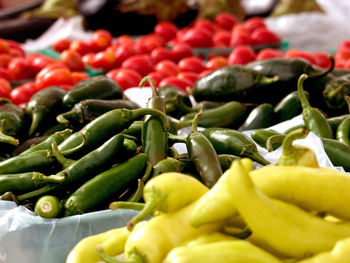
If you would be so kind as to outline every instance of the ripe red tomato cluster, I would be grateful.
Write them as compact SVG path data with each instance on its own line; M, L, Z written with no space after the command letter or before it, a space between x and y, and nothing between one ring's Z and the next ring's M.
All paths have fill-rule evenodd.
M344 40L346 41L342 41L338 47L336 52L335 55L335 68L343 68L350 69L350 40Z

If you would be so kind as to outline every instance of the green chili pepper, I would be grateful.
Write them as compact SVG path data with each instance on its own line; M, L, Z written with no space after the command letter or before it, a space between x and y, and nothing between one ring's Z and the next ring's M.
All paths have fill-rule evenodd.
M298 115L301 114L302 110L300 99L298 93L298 91L293 91L287 95L276 105L274 109L276 116L277 121L278 123L283 122L289 120ZM304 91L304 92L306 96L308 100L309 98L309 93L306 91Z
M86 144L74 153L78 153L83 150L86 151L90 150L103 142L115 134L118 133L127 128L137 119L145 115L149 114L157 116L161 119L165 129L169 129L169 123L167 118L164 113L160 112L159 110L148 108L142 108L133 110L123 109L118 109L112 110L104 114L92 121L86 125L78 132L74 133L63 142L59 146L59 150L64 152L73 148L81 144L82 136L86 139Z
M67 93L65 90L59 87L52 86L41 90L34 94L30 99L25 109L26 114L31 117L31 124L29 130L28 135L31 136L37 131L39 127L42 128L47 126L53 122L50 121L54 118L50 118L54 115L57 115L57 112L61 112L61 104L63 96Z
M269 127L275 124L275 119L276 119L273 105L269 103L262 103L257 106L251 111L242 125L240 126L238 130L241 131L248 130L252 130Z
M323 98L327 106L332 109L345 109L346 107L346 103L343 96L350 95L350 74L346 74L335 78L327 83L323 91Z
M306 129L314 133L318 136L324 138L333 138L333 132L330 126L322 112L316 108L311 107L308 101L304 92L303 87L304 80L308 78L308 74L303 74L299 77L298 82L298 92L302 107L302 114Z
M191 160L195 165L197 171L202 180L207 187L210 188L215 184L222 174L222 170L220 164L216 151L211 143L201 132L197 131L197 126L201 115L201 111L196 114L192 124L192 128L190 132L187 137L186 145L189 156Z
M258 129L253 131L252 131L250 136L254 141L255 142L260 146L266 148L266 143L269 137L273 136L274 135L280 135L282 134L278 132L270 129Z
M285 134L281 134L279 135L273 135L268 138L266 142L265 148L270 152L275 150L282 146L284 140L286 136ZM292 130L290 133L293 132Z
M259 153L255 144L248 136L236 130L227 128L207 128L201 132L207 137L214 147L218 154L230 154L243 157L248 157L255 161L265 165L270 163L262 157Z
M60 216L63 210L63 206L61 202L57 197L49 195L45 195L45 196L40 197L35 204L35 210L34 208L35 213L42 217L47 218L56 218Z
M199 126L207 128L212 127L216 127L235 128L239 127L247 116L247 110L245 105L239 102L235 101L230 101L232 102L228 102L221 106L203 111L198 123ZM184 124L184 126L188 126L188 121L193 120L193 119L197 113L193 112L185 115L180 118L180 122L178 125Z
M167 158L160 161L158 163L153 166L152 177L152 178L166 172L179 172L179 173L183 171L185 165L180 161L176 159L171 157L167 157Z
M240 157L230 154L219 154L218 157L220 164L221 167L223 172L230 168L231 165L233 161L239 158Z
M168 133L163 124L161 119L156 116L147 116L143 126L142 135L142 144L143 150L148 156L150 162L153 165L166 158L167 158L168 146ZM164 113L166 112L165 107L165 100L161 97L160 97L153 81L149 76L145 76L141 81L139 85L141 87L143 87L147 80L150 84L152 91L152 97L149 99L147 107L158 110Z
M183 113L179 108L177 99L177 95L181 97L187 106L191 106L191 102L186 92L174 86L170 85L166 85L161 87L160 87L158 91L160 97L161 96L165 101L165 107L167 115L177 118L184 114Z
M65 108L71 108L80 101L87 99L123 99L123 92L120 86L113 80L109 78L104 75L99 75L94 77L86 79L81 81L77 84L69 91L67 93L62 99L62 103Z
M345 171L350 172L350 146L339 141L338 140L325 138L321 138L326 153L334 166L341 166L343 167Z
M11 157L16 156L29 149L30 148L31 148L42 142L48 138L48 136L37 136L39 137L34 137L27 139L18 145L12 152Z
M111 110L120 108L133 109L141 108L138 104L132 101L124 99L109 100L103 99L87 99L76 103L70 111L59 114L56 118L58 122L66 125L68 124L75 127L81 127L81 125L85 124L95 119L101 115Z
M337 140L346 144L349 146L350 146L350 114L348 114L348 116L340 122L339 126L337 127L336 134L336 138ZM350 113L350 98L349 96L345 96L344 100L345 99L347 103L349 111Z
M56 160L51 151L52 150L39 150L34 152L18 156L13 157L0 162L0 174L10 174L26 172L36 171L44 169L53 164L54 161Z
M22 130L24 126L24 116L25 116L24 112L22 108L14 104L10 103L6 103L6 104L1 106L0 109L0 142L16 146L19 144L19 140L16 138Z
M15 193L19 193L27 191L31 191L38 188L40 185L32 178L38 176L35 174L42 174L38 172L25 172L27 173L6 174L4 174L0 175L0 195L4 194L6 192L10 191Z
M145 121L140 120L136 120L127 128L120 132L120 133L133 136L137 138L141 138L142 130L144 122Z
M65 216L84 213L90 211L117 192L123 189L136 180L144 169L147 161L147 154L141 153L116 166L97 175L85 183L74 192L73 194L69 196L64 205L65 211Z
M349 114L345 114L337 116L336 116L328 118L327 117L327 121L331 127L334 134L336 134L336 131L339 125L348 115Z

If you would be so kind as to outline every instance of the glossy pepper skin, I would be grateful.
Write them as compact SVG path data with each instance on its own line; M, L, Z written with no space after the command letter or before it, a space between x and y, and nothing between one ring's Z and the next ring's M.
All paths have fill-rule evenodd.
M88 236L79 241L69 253L66 260L66 263L96 263L102 260L101 259L96 249L98 247L104 251L107 255L111 256L115 256L122 253L124 248L124 245L128 237L130 232L124 227L121 227L113 229L94 235Z
M261 239L269 246L284 255L297 258L302 258L306 255L319 253L332 248L336 242L349 236L350 232L350 222L334 223L313 215L294 205L275 199L270 198L259 190L254 184L245 168L239 160L233 162L232 168L230 168L232 178L229 182L230 191L232 202L255 236L255 238Z
M333 132L326 118L322 112L316 108L311 107L308 101L304 92L303 85L304 81L308 78L308 74L303 74L299 77L297 86L298 92L302 107L302 113L305 126L307 130L311 131L321 138L328 138L333 139Z
M273 105L269 103L262 103L255 107L249 114L243 123L238 129L240 131L248 130L252 130L269 127L275 124L276 118Z
M323 97L326 104L330 109L346 109L346 101L344 100L344 96L349 96L350 94L350 74L346 74L335 78L330 81L326 84L324 89L323 92Z
M0 195L4 194L6 192L10 191L14 193L14 194L21 193L27 191L31 191L39 187L41 185L36 183L33 179L33 177L35 177L38 172L25 172L27 173L6 174L1 174L0 177Z
M350 146L350 114L348 114L348 116L343 120L342 120L337 128L336 133L336 138L337 140ZM350 113L350 98L349 96L345 96L345 100L346 100Z
M6 103L0 107L0 142L16 146L19 144L19 139L15 137L17 137L24 127L24 123L25 117L24 110L20 107L14 104L10 103Z
M334 166L341 166L343 167L345 171L349 172L350 170L350 146L335 139L321 138L325 151Z
M256 129L251 132L251 137L254 141L255 142L259 145L264 148L266 148L266 143L268 138L275 135L280 135L283 133L280 133L271 129Z
M214 147L218 154L232 154L237 156L253 158L252 159L264 165L266 165L270 163L262 157L258 152L257 148L255 144L249 137L242 133L238 131L233 129L223 128L207 128L201 132L207 137Z
M137 179L147 163L147 154L141 153L133 157L97 175L82 185L73 193L68 197L64 204L65 216L80 214L90 211L117 192L127 188L126 187Z
M28 136L32 137L39 128L39 127L47 125L47 122L52 119L52 115L57 115L57 113L62 111L61 103L64 96L67 92L63 89L55 86L51 86L41 90L34 94L30 99L25 109L26 114L30 117L31 121L31 125L29 129Z
M192 128L186 139L186 147L189 154L190 159L194 164L198 173L205 185L209 188L213 186L222 175L222 171L218 157L214 147L208 138L196 129L201 115L201 110L195 117L193 121Z
M161 119L156 116L146 116L143 127L142 132L142 146L143 150L148 156L150 162L153 166L158 163L158 162L167 158L168 148L168 132L164 126ZM152 97L148 99L147 107L158 110L161 112L166 113L165 104L165 100L159 96L157 89L152 79L148 75L142 79L140 83L140 87L143 87L146 82L149 81L152 91Z
M75 127L80 127L95 119L101 115L111 110L121 108L134 109L141 108L138 104L132 101L124 99L106 100L108 99L87 99L80 101L74 105L72 109L66 112L59 114L56 118L58 122L67 125Z
M63 97L62 101L62 105L66 108L71 109L77 102L87 99L123 99L123 92L120 86L116 82L109 78L103 75L101 75L90 78L81 81L77 84Z

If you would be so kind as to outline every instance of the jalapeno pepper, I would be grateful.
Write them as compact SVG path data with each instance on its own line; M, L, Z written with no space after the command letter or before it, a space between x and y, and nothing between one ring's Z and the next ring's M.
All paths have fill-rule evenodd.
M61 104L63 96L67 93L65 90L59 87L52 86L41 90L34 94L30 99L25 109L26 114L31 117L31 124L29 129L28 136L32 136L36 132L39 127L48 127L48 124L52 123L52 116L57 114L57 112L61 112L62 109Z
M341 166L345 169L344 170L349 172L350 170L350 146L335 139L321 138L325 151L334 166Z
M142 142L143 150L148 156L150 163L154 165L167 157L168 147L168 132L165 128L163 124L161 119L156 116L146 116L142 132ZM159 111L164 113L166 112L165 105L165 100L159 96L157 89L152 79L148 75L142 79L140 83L140 87L143 87L146 82L149 81L152 91L152 97L149 99L147 107L153 109L159 110Z
M4 174L0 175L0 195L4 194L6 192L10 191L14 193L22 193L26 191L31 191L39 187L41 185L32 179L38 174L42 174L38 172L26 172L24 173L8 174Z
M170 85L166 85L161 87L160 87L158 91L160 97L161 96L165 101L165 107L167 115L171 116L175 118L180 118L184 113L180 108L178 104L178 100L177 97L181 97L182 98L185 105L189 107L192 105L190 100L186 92L174 86Z
M264 148L266 148L266 143L269 137L276 135L280 135L282 134L278 132L270 129L256 129L251 132L251 137L254 141L255 142L260 146Z
M252 130L269 127L275 124L276 118L273 105L269 103L262 103L255 107L249 114L242 125L238 128L239 131L248 130Z
M350 146L350 114L348 114L348 116L343 120L342 120L337 128L336 133L336 138L337 140L346 144L349 146ZM346 100L350 113L350 98L349 96L345 96L345 100Z
M16 138L17 137L24 126L24 117L25 115L23 109L16 105L11 103L7 103L7 104L1 106L0 109L0 142L16 146L19 144L19 140Z
M323 97L326 104L329 108L334 109L346 109L346 103L344 99L344 96L348 95L349 97L350 93L350 74L346 74L339 77L335 78L327 83L323 91Z
M34 210L36 214L37 214L42 217L47 218L56 218L60 216L63 210L63 206L61 202L57 197L49 195L46 195L41 197L36 201Z
M314 133L318 136L324 138L333 138L333 132L323 113L321 112L316 108L311 107L307 99L303 89L303 85L304 81L308 78L308 74L303 74L299 77L298 82L298 92L302 107L302 114L306 129Z
M156 164L153 166L152 177L152 178L157 176L163 173L168 172L182 172L184 168L184 164L180 161L176 159L171 157L167 157L167 158L160 161Z
M192 128L186 139L186 147L189 154L190 159L195 165L197 171L202 180L207 187L211 188L217 181L222 175L222 171L218 157L216 152L211 142L201 132L197 131L197 127L199 120L201 116L201 110L195 117L193 121Z

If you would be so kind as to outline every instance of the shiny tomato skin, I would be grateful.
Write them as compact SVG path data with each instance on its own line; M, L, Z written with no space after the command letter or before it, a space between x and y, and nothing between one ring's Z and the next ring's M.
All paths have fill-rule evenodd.
M128 58L136 54L133 46L132 43L126 43L118 46L116 46L113 48L114 52L115 60L116 58L115 65L116 67L120 67L123 62L124 61Z
M94 58L95 54L96 53L89 52L91 53L88 53L82 56L82 61L86 67L87 66L92 67L92 62Z
M19 105L25 103L27 103L30 99L36 92L37 91L35 87L32 83L26 83L26 84L19 86L15 88L10 92L9 97L13 103Z
M185 79L179 79L178 77L174 76L170 76L165 78L159 83L159 87L162 87L166 85L172 85L187 92L187 88L192 88L192 84L189 80Z
M213 46L213 41L211 32L204 28L197 28L193 27L195 28L190 28L184 35L181 40L186 43L195 48L208 48Z
M82 56L77 52L76 51L67 49L68 50L64 50L61 54L60 59L61 62L68 66L68 68L72 71L83 71L85 67L84 68L84 64L82 60Z
M74 85L85 79L91 78L90 77L87 73L83 72L73 72L71 73L72 81L72 85Z
M206 69L217 69L228 65L228 59L226 57L222 56L216 56L214 57L209 59L205 64Z
M215 27L213 23L208 19L202 18L198 18L194 20L193 26L194 28L198 28L206 30L211 34L214 34L215 32Z
M235 48L234 48L230 54L228 58L228 65L244 65L255 60L256 56L256 55L253 49L249 46L239 46Z
M14 57L9 63L7 68L10 73L13 77L13 79L17 80L21 80L28 79L34 77L34 73L31 69L29 61L26 58L22 57Z
M192 87L194 83L198 78L199 76L199 73L195 72L187 71L182 71L184 72L180 72L177 74L177 78L181 79L185 79L192 83Z
M82 56L90 52L93 52L93 50L89 44L84 42L80 40L72 40L69 47L70 50L73 50L77 52Z
M112 44L112 40L113 38L112 34L108 31L104 29L99 29L95 31L94 31L91 36L89 42L90 45L94 52L95 51L96 52L101 51L105 49Z
M214 47L228 47L230 44L231 37L231 33L227 31L218 31L220 32L216 32L213 37L213 41Z
M54 43L52 47L54 51L55 51L59 53L63 52L64 50L69 49L71 41L72 40L66 39L68 38L63 38L59 40Z
M289 58L302 58L308 61L312 64L314 65L316 64L316 60L313 55L309 52L300 50L292 49L288 49L290 50L287 50L284 57Z
M159 72L154 71L149 73L148 72L147 76L151 77L151 78L156 86L157 87L158 87L161 80L164 79L165 76L163 75Z
M256 16L254 17L248 18L243 24L243 26L250 34L256 30L258 28L266 28L266 25L264 19L260 17Z
M215 15L214 20L214 24L220 28L227 30L231 30L238 22L238 20L236 16L230 13L226 12L222 12Z
M0 38L0 54L5 53L9 53L10 47L8 43L5 39Z
M252 32L251 37L254 46L255 45L259 45L274 44L278 44L281 42L281 38L275 33L268 29L263 27L259 27L261 28L258 28Z
M174 61L170 60L163 60L159 62L154 66L155 71L160 73L164 76L174 76L178 74L179 72L179 68L177 64Z
M252 42L251 34L241 25L237 25L233 28L232 32L229 46L232 47L236 47L242 45L252 45L253 41Z
M119 68L109 71L106 75L106 76L112 79L121 86L122 89L125 90L132 87L138 87L140 82L141 81L143 76L135 70L134 69L126 68Z
M71 73L68 69L64 68L57 68L49 71L45 74L43 74L41 78L36 79L36 83L40 89L50 86L61 85L72 85L72 78Z
M0 78L6 79L7 81L11 81L13 80L13 76L12 75L8 70L9 69L5 68L0 67Z
M94 68L106 70L109 70L115 67L116 63L116 58L113 52L104 50L105 51L101 51L95 54L91 64L92 67Z
M30 66L33 72L36 74L42 70L42 69L51 64L56 63L57 63L57 60L47 56L40 54L29 54L28 56L27 54L28 61L29 59Z
M11 60L14 57L10 54L6 53L2 53L1 55L0 53L0 67L2 67L7 68L8 64Z
M321 68L329 68L331 66L331 62L330 55L328 53L324 52L314 52L312 54L315 60L315 65L316 65Z
M10 82L7 79L3 78L0 75L0 97L9 97L10 94L12 89L11 86Z
M180 61L183 58L193 56L193 50L191 46L189 44L185 43L177 43L172 47L171 51L172 59L176 62Z
M156 63L157 63L163 60L172 60L172 55L171 50L167 49L169 48L162 47L158 47L154 49L153 49L150 55L152 60Z
M149 72L153 71L153 63L151 58L150 55L143 54L145 55L135 55L131 56L125 60L123 62L121 66L123 68L128 68L136 70L141 76L146 76Z
M190 71L199 73L205 70L205 66L203 62L200 58L192 56L193 57L187 57L182 59L178 62L178 66L180 71Z
M284 53L281 51L277 49L270 48L267 48L260 50L256 57L256 60L269 59L271 58L282 57L284 56Z
M154 33L160 36L166 40L167 41L168 41L175 38L178 30L178 28L173 22L167 21L162 21L157 23L154 29Z

